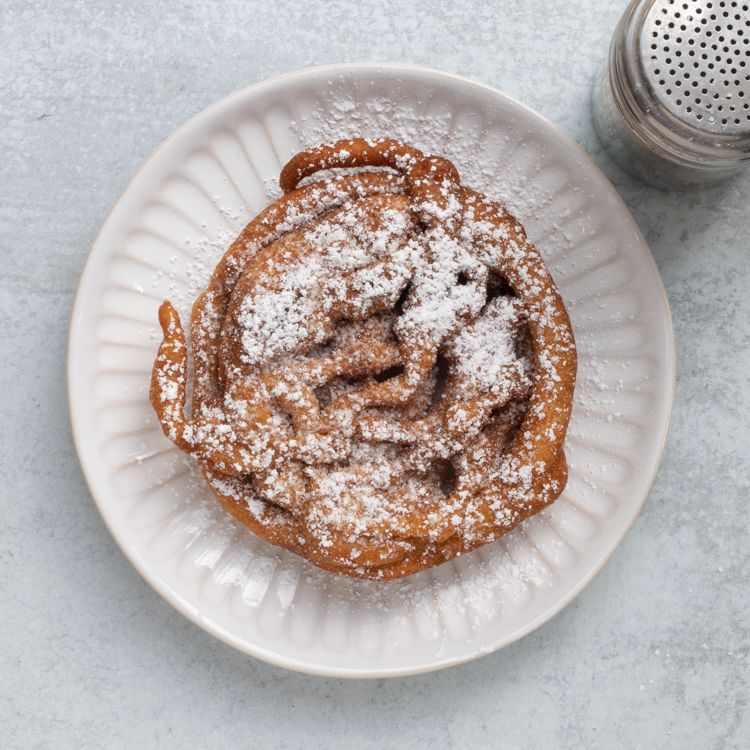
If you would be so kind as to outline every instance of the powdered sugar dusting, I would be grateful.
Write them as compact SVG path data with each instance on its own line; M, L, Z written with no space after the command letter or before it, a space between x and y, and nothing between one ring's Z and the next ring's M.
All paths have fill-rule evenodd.
M385 165L399 174L377 170L320 176L266 211L248 227L221 262L194 310L195 385L192 418L183 417L184 389L173 385L186 367L180 328L162 322L165 338L155 370L152 399L168 436L198 457L217 494L236 504L270 536L322 565L363 577L397 576L402 565L427 567L492 540L560 494L559 447L569 417L573 344L565 315L546 269L525 238L522 227L498 205L460 186L453 164L393 141L370 139L321 146L291 162L281 175L287 189L321 169ZM338 329L360 332L342 339Z

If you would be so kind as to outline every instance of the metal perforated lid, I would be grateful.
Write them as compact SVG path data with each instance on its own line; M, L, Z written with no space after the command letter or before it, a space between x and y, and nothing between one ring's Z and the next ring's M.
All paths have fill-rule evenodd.
M654 96L668 112L684 123L706 133L740 136L750 135L750 0L655 0L644 17L639 41L644 77Z

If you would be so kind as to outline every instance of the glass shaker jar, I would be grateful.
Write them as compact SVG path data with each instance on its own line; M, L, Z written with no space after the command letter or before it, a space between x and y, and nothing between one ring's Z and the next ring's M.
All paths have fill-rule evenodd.
M750 160L750 0L632 0L617 26L606 61L595 78L592 103L595 128L607 151L620 166L646 183L667 189L685 188L723 179L739 172Z

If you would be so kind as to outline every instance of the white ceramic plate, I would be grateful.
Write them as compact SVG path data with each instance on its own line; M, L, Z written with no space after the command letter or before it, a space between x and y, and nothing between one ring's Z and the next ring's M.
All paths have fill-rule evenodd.
M187 617L236 648L278 665L312 673L353 677L391 676L422 672L462 662L501 647L538 627L573 599L602 566L629 528L649 491L661 457L674 390L674 345L667 299L650 251L620 197L584 152L555 126L523 105L485 85L431 70L404 66L344 65L300 71L245 89L204 111L168 139L140 170L109 215L90 253L78 290L70 330L68 374L72 422L80 460L99 510L124 553L152 586ZM454 160L465 183L503 200L520 219L547 260L568 307L576 333L580 364L574 411L566 445L571 469L567 490L555 504L497 543L433 570L393 583L362 582L320 571L300 558L272 547L233 521L214 501L190 461L163 437L147 400L149 373L157 345L156 314L160 300L169 296L185 314L226 246L244 224L279 193L275 183L281 167L294 152L327 139L355 136L391 136Z

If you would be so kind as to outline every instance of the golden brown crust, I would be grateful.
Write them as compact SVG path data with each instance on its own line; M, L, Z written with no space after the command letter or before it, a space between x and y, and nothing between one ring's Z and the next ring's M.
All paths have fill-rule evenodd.
M167 437L197 458L212 490L226 510L257 534L330 570L364 578L394 579L435 565L494 540L557 498L568 480L563 444L571 409L576 367L575 345L567 312L544 263L519 224L500 205L463 186L453 164L394 141L357 139L324 145L295 156L280 174L284 195L253 220L230 247L192 310L191 344L195 365L191 418L185 416L187 350L178 315L167 301L158 314L164 337L155 362L150 397ZM383 167L392 170L343 175L298 187L318 170Z

